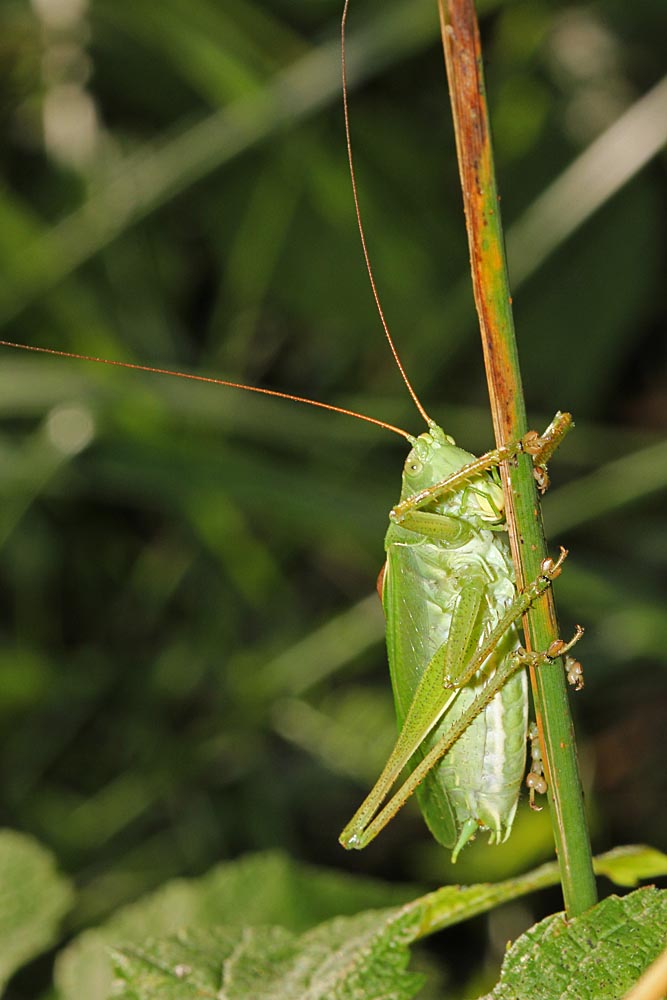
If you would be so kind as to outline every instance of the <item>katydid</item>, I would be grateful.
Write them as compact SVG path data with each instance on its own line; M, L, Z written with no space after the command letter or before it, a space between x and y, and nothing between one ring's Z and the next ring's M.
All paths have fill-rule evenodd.
M427 416L428 430L416 438L386 422L324 403L219 379L2 341L1 345L228 386L305 403L364 420L404 436L412 446L404 465L400 502L391 512L386 540L387 560L381 576L381 595L386 617L390 674L400 732L393 751L376 785L340 837L346 848L367 846L414 790L427 823L437 840L457 854L480 828L490 830L493 844L505 840L511 831L524 769L527 731L527 686L516 621L559 573L564 555L555 564L548 559L541 576L517 596L508 544L504 535L503 492L494 467L524 450L533 456L540 483L545 481L545 463L571 425L569 414L558 414L541 437L530 431L521 441L478 458L464 451ZM377 813L403 768L414 767L411 777L383 809ZM581 665L569 658L566 662L569 682L581 687ZM570 649L562 643L556 651L530 655L549 659ZM402 376L414 397L414 391L401 367ZM531 801L541 785L531 785Z
M570 426L569 415L558 414L541 439L528 434L523 441L477 459L456 447L454 441L432 422L428 432L415 439L404 466L401 502L392 510L386 540L387 561L379 583L387 622L387 647L400 735L378 782L341 835L341 843L347 848L363 848L374 838L414 790L434 838L453 851L452 861L479 829L490 831L490 843L502 843L510 834L524 771L528 716L527 683L523 665L527 662L541 663L567 652L582 634L579 628L570 644L559 642L544 654L527 654L520 647L516 621L560 572L565 553L556 561L544 560L542 575L517 596L507 540L498 531L504 527L502 490L496 478L484 471L521 449L532 449L540 464ZM405 766L412 768L411 776L386 805L382 804ZM580 678L580 665L568 660L569 676ZM531 786L531 801L542 785Z
M542 437L531 431L520 441L477 458L461 449L428 417L405 373L384 316L365 239L353 162L346 79L345 34L349 0L345 0L341 24L343 103L348 162L357 221L366 268L385 336L407 389L429 429L415 440L404 464L400 502L390 513L390 525L384 542L388 559L377 583L386 617L387 650L399 735L381 776L338 839L345 848L364 848L415 790L424 819L438 842L453 850L452 861L479 829L491 830L491 843L504 842L511 832L524 769L528 718L527 683L523 663L542 662L568 651L581 635L579 626L572 641L544 654L525 654L519 643L516 621L560 572L565 550L557 562L545 559L542 575L517 596L509 546L500 533L504 529L503 496L496 467L522 450L532 454L539 491L547 489L546 463L572 424L570 415L558 413ZM398 791L383 805L403 768L412 772ZM581 666L568 657L568 680L581 679Z
M385 544L388 558L378 581L387 622L387 650L399 731L397 742L377 783L339 838L346 848L361 848L369 844L415 790L426 823L438 841L453 851L453 860L478 830L489 830L492 844L507 840L515 816L525 763L529 719L525 663L540 664L567 653L581 635L579 627L571 643L556 642L544 653L525 653L520 646L516 621L559 574L566 552L557 560L546 559L540 576L517 595L507 540L504 533L503 494L495 467L522 451L532 454L539 483L546 483L545 464L572 423L569 414L558 414L541 437L531 431L521 440L477 458L456 446L454 440L426 416L429 430L415 438L396 426L333 405L220 379L2 341L0 345L233 387L301 402L370 422L405 437L412 445L404 465L400 503L392 509ZM529 773L530 802L545 785L540 766ZM568 681L578 688L582 686L580 663L567 656ZM405 766L412 773L388 802L384 803ZM531 745L538 746L531 730Z

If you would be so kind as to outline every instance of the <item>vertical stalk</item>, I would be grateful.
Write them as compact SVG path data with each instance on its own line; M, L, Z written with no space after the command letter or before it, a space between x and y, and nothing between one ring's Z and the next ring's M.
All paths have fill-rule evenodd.
M492 150L478 27L473 0L439 0L443 45L451 99L469 245L474 295L480 326L497 446L520 439L528 429L521 381ZM531 681L547 781L551 816L566 911L572 917L596 903L596 891L573 730L561 660L531 672ZM519 588L537 577L547 552L531 458L525 454L501 466L511 547ZM553 596L550 588L528 612L524 624L528 649L545 650L558 635Z

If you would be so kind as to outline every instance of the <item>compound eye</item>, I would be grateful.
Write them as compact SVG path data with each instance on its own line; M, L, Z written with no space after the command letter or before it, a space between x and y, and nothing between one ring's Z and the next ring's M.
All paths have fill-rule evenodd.
M405 471L408 476L415 476L420 474L423 468L422 462L417 458L413 456L409 456L405 464Z

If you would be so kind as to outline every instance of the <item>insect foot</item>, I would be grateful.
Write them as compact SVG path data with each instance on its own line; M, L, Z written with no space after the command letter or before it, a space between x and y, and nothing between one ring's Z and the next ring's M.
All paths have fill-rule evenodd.
M583 627L577 624L572 639L566 643L561 639L556 639L551 643L546 652L546 656L548 660L553 660L558 658L569 652L570 649L580 640L584 633ZM580 673L583 673L580 665ZM569 657L565 659L573 659Z
M547 788L547 782L543 775L531 769L526 778L526 786L530 789L529 802L530 808L534 811L542 811L542 806L535 805L535 794L546 794Z
M571 414L558 411L542 435L533 430L527 432L520 440L521 450L537 459L536 464L545 465L558 447L565 435L575 426Z
M549 581L555 580L561 573L563 564L568 554L568 550L561 545L559 558L555 561L550 557L547 557L542 561L541 566L542 575Z
M520 648L516 651L515 655L522 664L535 668L552 662L567 653L583 636L584 630L580 625L576 625L573 637L567 642L561 639L554 640L545 651L530 651ZM583 687L583 669L579 663L570 657L566 657L565 664L569 682L579 689L577 678L579 678ZM574 679L569 681L569 672L572 672ZM572 660L572 666L567 662Z
M573 657L566 656L564 666L566 673L568 684L574 687L576 691L582 690L584 686L583 668L580 662Z
M533 476L537 484L538 491L542 496L546 493L550 485L550 480L546 466L540 465L535 465L533 469Z
M545 794L547 790L547 783L543 773L544 769L539 739L539 732L536 723L532 722L529 727L528 732L528 738L530 742L531 768L526 777L526 785L529 789L529 804L531 809L535 811L541 811L543 807L535 805L535 794Z
M542 496L548 490L550 483L546 464L564 437L574 425L570 414L558 412L542 435L533 430L529 431L520 439L519 450L533 457L534 467L533 473L539 492Z
M521 446L521 450L533 456L537 456L542 449L543 439L536 430L531 430L524 435L520 442Z

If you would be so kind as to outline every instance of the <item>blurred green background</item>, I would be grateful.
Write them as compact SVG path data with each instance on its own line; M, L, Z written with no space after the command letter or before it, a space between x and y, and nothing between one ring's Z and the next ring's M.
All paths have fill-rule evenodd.
M336 836L376 776L394 736L379 604L373 593L389 506L397 499L404 446L397 438L351 420L236 391L4 350L0 349L2 824L32 833L54 851L81 891L68 934L175 875L199 874L221 859L276 845L307 861L428 884L502 877L551 856L548 818L522 808L510 844L492 852L478 842L453 870L410 807L362 855L344 855ZM0 319L5 339L230 378L345 405L419 431L421 426L387 354L366 278L355 225L343 136L338 38L340 3L329 0L131 0L3 0L0 16ZM553 486L543 506L550 539L572 550L557 592L563 635L582 622L586 689L573 700L595 850L636 840L667 848L664 568L667 386L664 349L666 232L667 8L663 1L583 3L484 1L480 16L530 424L542 428L557 408L573 410L578 426L551 466ZM431 414L468 449L481 452L492 444L435 3L358 1L350 12L349 49L352 127L362 208L381 295L407 370ZM458 949L454 980L465 980L462 939L498 960L507 939L542 913L540 901L442 937L441 950ZM16 983L12 997L33 996L48 975L43 961Z

